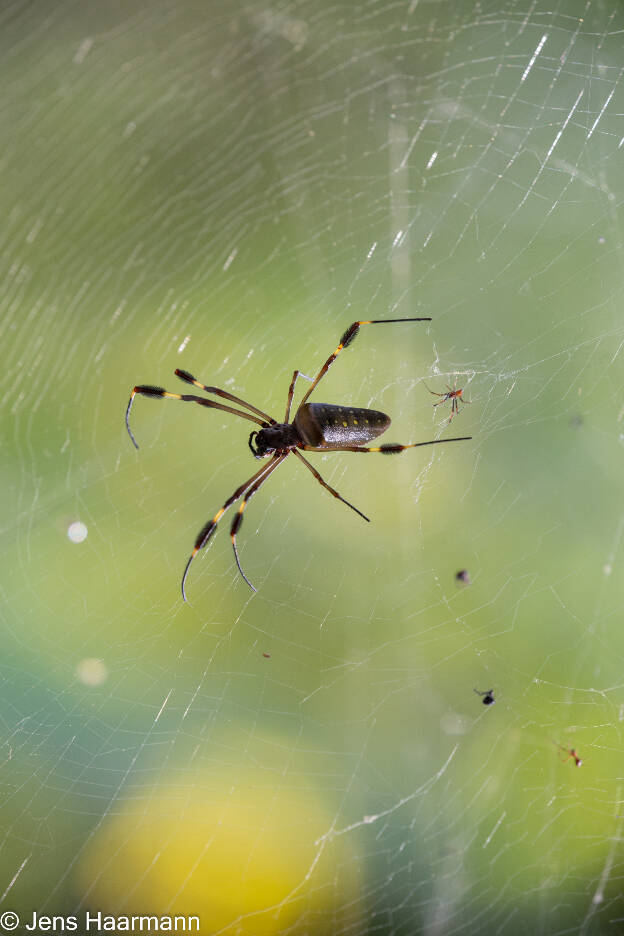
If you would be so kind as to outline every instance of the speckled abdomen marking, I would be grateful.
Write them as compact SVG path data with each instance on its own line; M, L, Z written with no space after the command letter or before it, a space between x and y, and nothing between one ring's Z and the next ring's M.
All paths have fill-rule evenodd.
M303 442L308 445L317 446L324 444L358 445L371 441L383 433L391 425L391 419L384 413L368 409L320 403L304 404L300 407L294 420L294 424Z

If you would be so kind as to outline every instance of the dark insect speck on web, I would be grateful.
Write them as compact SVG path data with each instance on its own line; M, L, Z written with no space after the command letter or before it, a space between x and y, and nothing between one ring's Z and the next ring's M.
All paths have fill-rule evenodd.
M494 690L492 689L485 691L481 691L474 689L475 693L482 697L482 704L489 706L495 703Z

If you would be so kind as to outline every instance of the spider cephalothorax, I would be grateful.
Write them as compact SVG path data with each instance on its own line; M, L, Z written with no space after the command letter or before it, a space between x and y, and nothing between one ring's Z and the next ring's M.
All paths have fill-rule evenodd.
M287 452L300 444L301 440L293 424L286 423L276 424L251 432L249 439L249 447L256 458L261 458L276 452Z

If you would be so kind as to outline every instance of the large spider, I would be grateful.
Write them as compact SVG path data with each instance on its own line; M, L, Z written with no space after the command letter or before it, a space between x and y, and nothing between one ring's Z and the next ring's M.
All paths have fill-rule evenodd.
M252 590L257 591L242 571L235 537L241 525L246 504L291 452L301 461L323 487L367 521L367 517L326 482L300 451L331 452L345 451L362 453L377 452L395 454L410 448L447 442L468 440L472 437L464 437L403 444L386 444L376 447L367 447L363 445L385 432L391 422L390 417L376 410L320 403L307 403L308 399L339 353L353 341L362 325L407 322L431 321L431 318L403 318L391 320L356 321L345 331L337 347L323 365L298 407L293 421L289 422L292 401L297 377L306 375L295 369L289 389L284 420L281 424L261 410L224 390L204 385L184 370L176 369L175 374L182 380L202 390L244 407L248 412L191 394L174 394L160 387L146 385L134 386L126 411L126 425L133 444L138 450L138 445L129 425L129 417L134 398L138 394L156 398L167 398L190 402L231 413L255 423L262 428L250 433L248 445L256 458L269 457L269 461L234 491L213 518L206 523L197 536L193 551L186 564L181 582L182 596L186 602L185 581L192 561L213 535L223 514L239 498L243 498L231 525L230 534L238 570Z

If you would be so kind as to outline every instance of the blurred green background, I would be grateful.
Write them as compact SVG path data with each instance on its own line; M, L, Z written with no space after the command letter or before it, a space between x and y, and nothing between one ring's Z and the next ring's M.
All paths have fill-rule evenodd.
M198 913L204 933L608 933L624 919L622 833L624 430L623 206L624 13L619 2L518 3L428 2L252 2L16 0L0 13L2 88L2 578L0 910L44 914ZM406 452L396 457L309 456L328 481L373 519L369 526L323 491L295 459L289 459L250 503L239 538L243 566L259 592L252 594L235 570L226 521L187 579L188 605L180 600L179 579L198 530L257 465L246 446L250 425L225 414L138 397L133 410L134 451L122 419L130 391L139 382L182 391L172 372L179 366L281 417L293 368L314 375L353 319L431 315L432 324L363 328L315 393L316 400L375 407L391 414L390 443L471 434L473 441ZM430 393L456 381L471 402L448 426L448 405L433 409ZM488 709L472 691L492 687L498 703ZM579 771L558 746L583 756ZM463 568L472 583L460 588L454 577Z

